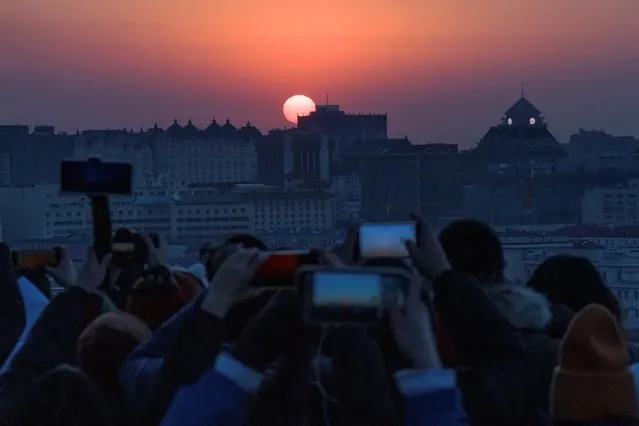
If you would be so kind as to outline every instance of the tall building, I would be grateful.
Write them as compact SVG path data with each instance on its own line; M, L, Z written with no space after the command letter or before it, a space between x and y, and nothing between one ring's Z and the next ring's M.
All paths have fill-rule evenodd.
M639 139L632 137L623 137L613 136L602 131L591 131L580 129L578 133L571 135L567 148L570 164L576 170L587 173L605 173L612 174L635 173L639 171Z
M147 131L134 132L125 130L85 131L75 137L75 157L83 160L92 156L99 156L105 161L120 161L135 164L134 170L136 186L151 186L156 182L178 188L190 183L237 182L254 182L258 179L256 144L262 137L261 132L249 123L238 129L227 120L225 124L219 125L215 120L204 130L198 129L190 120L186 126L182 126L176 121L165 130L156 125Z
M288 130L273 130L262 140L256 144L258 169L258 179L260 183L289 188L298 183L306 183L310 182L323 183L323 186L328 187L331 181L331 170L333 149L328 136L297 129Z
M627 184L618 186L613 188L605 188L599 187L586 190L582 202L582 222L586 224L635 225L639 220L639 179L630 179Z
M374 140L387 138L387 118L386 114L348 114L340 109L338 105L317 105L315 111L306 116L299 117L298 122L298 129L328 136L334 145L336 155L340 156L344 153L358 140Z
M512 173L526 175L537 173L552 173L562 166L567 157L566 152L548 129L548 125L541 113L525 96L522 89L522 96L505 113L499 125L491 127L473 151L484 170L488 172Z
M26 185L58 183L60 175L60 162L67 159L71 159L73 155L73 141L71 137L63 134L55 134L54 126L36 126L30 134L28 126L12 125L0 126L0 154L2 158L2 180L6 181L6 175L10 176L9 182L13 185Z

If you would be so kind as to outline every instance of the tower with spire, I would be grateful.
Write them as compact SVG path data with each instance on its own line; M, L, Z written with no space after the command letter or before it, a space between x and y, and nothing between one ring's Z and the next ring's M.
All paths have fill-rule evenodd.
M566 152L549 130L545 119L540 110L536 107L525 97L524 82L521 81L520 98L503 114L500 125L492 126L477 145L476 151L484 163L501 164L517 164L520 170L525 170L528 164L536 163L547 164L554 164L558 159L566 156Z

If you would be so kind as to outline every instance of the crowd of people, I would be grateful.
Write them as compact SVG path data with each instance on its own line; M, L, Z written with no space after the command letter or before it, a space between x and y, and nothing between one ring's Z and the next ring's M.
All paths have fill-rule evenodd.
M393 258L357 259L357 228L339 246L315 252L325 268L380 267L401 269L412 277L403 305L385 302L384 315L376 327L340 326L316 328L302 321L300 295L294 286L276 290L261 288L254 283L269 248L251 235L237 235L220 246L204 245L200 254L201 262L188 270L167 265L162 244L156 246L145 236L149 254L146 265L114 266L109 254L100 259L90 248L84 265L77 271L64 248L57 266L41 270L13 267L8 245L0 246L0 426L86 425L221 426L369 425L446 426L639 425L638 399L633 360L620 324L623 313L595 267L586 259L563 255L550 258L537 268L527 285L515 285L504 276L504 258L499 238L488 225L472 220L455 221L436 236L421 217L415 217L420 223L417 241L405 241L411 262ZM66 289L52 298L50 278Z

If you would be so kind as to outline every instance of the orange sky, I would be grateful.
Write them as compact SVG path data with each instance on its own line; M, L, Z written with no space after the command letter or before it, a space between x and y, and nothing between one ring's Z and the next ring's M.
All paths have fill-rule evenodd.
M548 0L528 1L484 0L324 0L316 2L292 2L288 0L120 0L98 1L74 0L4 0L0 1L0 51L15 59L0 66L0 91L25 89L30 100L8 109L0 104L0 122L5 117L17 120L54 120L64 127L116 126L115 120L125 121L122 126L150 126L149 120L187 119L186 114L202 121L224 114L251 120L266 128L282 124L281 103L288 95L300 92L322 101L326 92L347 108L389 111L394 132L427 137L432 133L423 133L418 113L438 114L430 110L437 104L463 110L494 93L494 109L478 112L475 134L495 122L515 97L520 79L532 81L540 99L551 103L543 111L570 109L560 103L554 107L553 94L544 90L561 88L568 76L580 72L588 77L582 87L592 86L593 81L620 84L620 77L635 83L639 62L638 0ZM149 99L147 104L138 98L124 113L100 111L92 97L106 96L104 105L118 105L124 96ZM439 139L457 125L438 121L443 128L431 134ZM639 130L624 126L613 119L620 131ZM52 101L64 97L68 110ZM502 80L502 91L494 91ZM596 114L586 111L587 120Z

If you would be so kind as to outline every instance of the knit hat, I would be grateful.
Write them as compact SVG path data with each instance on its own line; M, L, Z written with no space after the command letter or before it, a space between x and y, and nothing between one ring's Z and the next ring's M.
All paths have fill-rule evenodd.
M137 346L150 338L151 332L146 324L136 316L126 313L121 312L117 313L104 313L88 325L79 337L77 343L79 359L82 370L101 386L109 386L117 384L118 373L124 361Z
M195 277L189 273L179 272L172 273L165 268L155 268L146 272L135 283L127 300L126 311L142 319L152 330L156 329L196 297L203 289L201 282Z
M556 367L550 391L550 413L554 421L595 421L616 418L626 418L633 419L639 417L633 376L629 369L629 354L622 330L612 314L602 305L591 304L583 308L572 320L561 344L558 367Z

